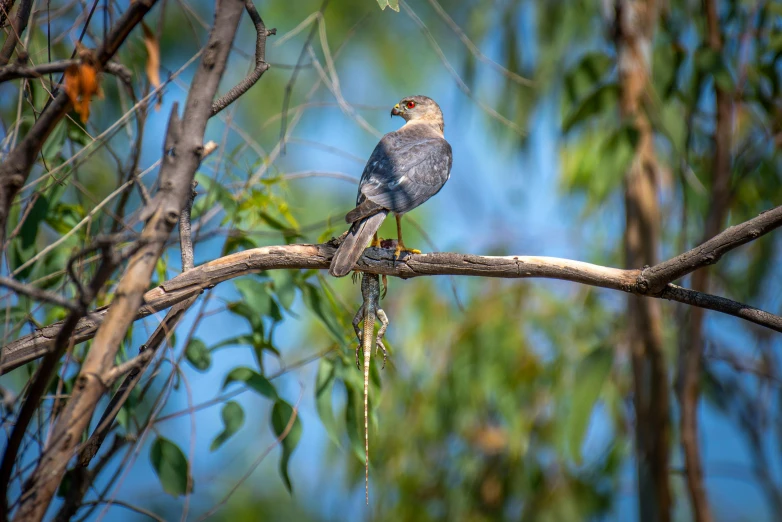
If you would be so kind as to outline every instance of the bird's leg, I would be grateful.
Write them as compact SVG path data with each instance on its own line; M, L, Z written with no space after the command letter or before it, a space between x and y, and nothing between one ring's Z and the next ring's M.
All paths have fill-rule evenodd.
M364 319L364 306L363 303L357 312L352 322L354 330L358 339L359 343L356 349L356 364L358 369L361 370L360 361L360 355L362 348L362 331L359 327L359 323Z
M370 243L370 247L378 248L381 246L381 242L379 238L377 233L375 233L372 242Z
M386 314L382 309L378 308L376 314L381 323L376 339L376 353L378 348L382 350L383 354L383 365L380 369L384 369L386 363L387 355L387 351L382 341L382 339L389 324L389 321Z
M405 252L413 254L421 254L421 250L411 249L407 248L404 244L402 236L401 216L395 214L396 221L397 227L398 240L397 245L395 250L394 259L398 259L401 253Z

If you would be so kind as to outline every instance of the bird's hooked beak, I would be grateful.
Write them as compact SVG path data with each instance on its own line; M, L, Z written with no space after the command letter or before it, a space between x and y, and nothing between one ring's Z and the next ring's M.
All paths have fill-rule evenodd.
M402 115L404 111L400 106L401 105L397 104L392 108L391 112L391 116L400 116Z

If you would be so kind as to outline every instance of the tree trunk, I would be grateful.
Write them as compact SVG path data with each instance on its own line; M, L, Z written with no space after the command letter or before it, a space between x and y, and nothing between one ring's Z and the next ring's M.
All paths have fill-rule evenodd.
M638 133L635 154L624 181L626 216L625 247L627 267L639 267L656 264L660 232L660 220L657 196L657 182L652 127L642 108L643 98L651 77L652 40L657 17L657 8L655 0L617 0L615 26L619 76L621 91L620 110L624 120L633 124ZM662 343L662 323L660 302L631 295L628 299L628 342L633 368L636 441L640 520L644 522L669 521L671 500L668 465L669 447L669 408L668 379Z

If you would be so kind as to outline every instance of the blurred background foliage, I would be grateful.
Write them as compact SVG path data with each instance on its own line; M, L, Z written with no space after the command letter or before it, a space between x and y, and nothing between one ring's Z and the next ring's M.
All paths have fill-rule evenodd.
M352 317L359 304L359 287L308 270L250 275L208 290L189 313L118 417L112 457L98 477L76 519L143 519L126 506L139 506L165 519L198 519L216 506L218 520L632 520L637 518L631 375L625 343L624 297L607 291L555 282L431 279L392 282L384 306L391 320L389 361L384 371L372 364L370 444L370 509L363 506L362 374L355 368ZM254 88L211 122L206 135L220 146L202 165L193 213L196 264L239 250L282 243L322 241L342 232L357 178L378 136L399 126L387 120L390 107L405 95L423 93L438 99L446 115L446 136L456 150L453 177L440 196L405 219L410 242L420 248L492 254L557 255L622 267L623 177L632 159L639 132L620 116L612 2L443 0L401 1L399 14L370 0L270 2L255 2L267 25L278 29L266 52L272 68ZM709 202L715 124L714 85L727 90L733 102L729 224L741 222L780 202L782 7L778 1L718 1L719 24L726 45L720 54L709 48L701 1L662 1L651 54L653 77L642 106L652 124L659 171L663 258L700 243ZM162 139L171 104L184 101L194 65L181 69L205 44L214 3L167 1L145 20L158 39L164 92L127 118L126 112L150 92L146 47L139 29L121 50L117 59L133 71L133 94L109 75L85 125L75 115L53 131L9 221L15 230L2 271L26 282L72 296L63 268L69 257L101 233L138 230L139 191L123 191L97 209L138 168L143 184L153 192ZM707 315L702 434L707 491L718 520L774 520L781 506L778 337L734 319ZM780 313L779 237L771 234L732 253L713 269L712 292ZM70 56L91 2L37 1L26 48L34 64ZM0 135L4 154L25 134L47 100L47 80L0 84ZM64 317L64 311L21 296L4 295L3 343ZM89 342L75 347L60 370L21 460L33 463L52 414L70 391ZM255 33L245 18L220 92L241 80L251 64ZM685 310L669 303L662 308L672 391ZM675 520L691 519L675 426L671 465ZM35 363L0 378L6 399L4 421L7 430ZM100 2L84 42L93 47L128 2ZM139 321L124 343L123 360L134 355L161 317ZM174 243L158 264L155 285L180 273L178 244ZM85 278L97 268L88 256L77 267ZM109 304L115 285L108 285L96 304ZM380 234L393 238L392 222ZM299 417L288 427L293 406Z

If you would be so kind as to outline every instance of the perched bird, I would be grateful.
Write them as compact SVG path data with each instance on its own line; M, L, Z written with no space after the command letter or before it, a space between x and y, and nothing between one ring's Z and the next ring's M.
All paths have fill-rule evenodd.
M396 259L402 252L421 253L416 250L406 248L402 239L401 216L420 205L439 192L449 178L452 161L452 148L443 136L444 125L442 112L436 101L424 96L411 96L403 99L391 109L391 116L401 116L406 122L400 129L383 136L370 157L361 176L355 208L346 215L346 222L352 225L345 238L336 251L330 265L329 272L332 276L341 277L349 273L373 237L372 246L379 246L376 233L389 212L395 213L398 239L395 254Z

